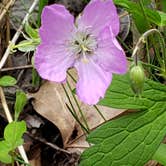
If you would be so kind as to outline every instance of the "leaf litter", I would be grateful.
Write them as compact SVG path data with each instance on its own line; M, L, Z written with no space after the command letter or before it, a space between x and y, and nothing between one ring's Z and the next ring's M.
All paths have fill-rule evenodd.
M45 81L38 92L33 94L29 94L29 98L34 98L33 103L32 103L35 110L42 116L50 121L59 129L62 136L64 148L72 152L76 152L80 153L84 151L85 148L89 147L89 145L86 141L86 136L80 126L74 118L66 106L66 104L70 105L70 104L61 85L53 82ZM93 106L89 106L79 102L81 109L82 109L85 116L90 129L92 130L94 129L104 122L104 120L100 115L95 109ZM99 106L98 104L98 109L101 110L103 115L107 121L113 118L114 118L120 114L126 110L123 110L110 108L103 106ZM72 92L69 89L65 83L65 86L68 92L75 109L78 115L78 109L76 105L72 96ZM69 77L68 79L70 84L74 89L74 84L75 84ZM70 71L75 78L76 74L75 70L71 70L73 71ZM83 121L79 115L79 117L82 121L83 123ZM76 134L73 136L74 132Z

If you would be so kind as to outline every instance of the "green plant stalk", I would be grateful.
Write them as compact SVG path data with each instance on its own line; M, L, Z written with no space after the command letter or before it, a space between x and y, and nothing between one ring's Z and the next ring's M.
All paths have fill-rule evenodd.
M160 66L163 67L164 67L164 71L166 71L166 48L164 39L162 35L159 31L155 31L158 32L155 34L158 34L159 42L162 44L160 44L162 51L162 55L163 59L159 58L160 56L159 54L158 56L158 60L161 59L160 62L161 63Z
M72 89L68 81L67 80L67 84L70 90L74 100L77 106L79 112L81 116L88 131L90 131L90 129L87 122L86 118L83 113L83 112L80 107L76 98L72 91Z
M152 43L154 51L160 66L164 65L163 64L162 57L161 59L160 54L158 48L155 47L156 44L155 43L154 39L152 37L151 41L152 39Z
M41 14L44 7L45 6L48 4L48 0L40 0L39 3L39 8L38 15L38 19L37 21L38 23L39 28L41 24Z
M94 106L93 106L102 118L105 122L107 121L103 114L101 112L95 104Z
M166 166L166 144L164 144L162 143L157 150L153 156L152 159L157 161L161 164L165 166Z
M76 112L71 100L69 95L64 85L62 83L61 85L68 99L73 111L74 111L75 115L76 113Z
M88 134L89 134L89 132L86 128L80 121L78 117L77 115L76 117L76 115L68 105L67 103L66 106L72 115L76 120L83 130L84 131Z
M156 70L161 72L162 70L160 67L150 64L140 61L141 64L146 67L150 67ZM128 57L127 60L132 62L133 60L133 58Z
M105 117L103 115L96 105L93 106L103 119L105 121L106 121ZM68 74L75 83L76 83L76 79L73 77L69 71L67 71Z
M150 75L149 79L150 78L151 78L158 82L160 81L156 78L156 76L151 72L151 68L155 69L155 70L162 72L162 69L161 68L158 70L158 66L152 65L151 66L151 62L153 65L154 59L151 61L149 53L149 45L146 39L145 43L146 47L146 54L148 63L146 63L150 65L148 66L147 64L148 71ZM146 66L146 64L143 65Z
M79 123L82 129L85 130L86 133L89 133L89 131L80 121L78 117L74 107L72 103L69 95L64 85L62 83L61 85L65 93L72 108L72 109L66 104L69 110L78 123ZM71 109L69 109L69 108L70 108ZM73 110L73 111L72 112L72 110Z
M68 70L67 73L76 84L77 81L76 80Z
M14 160L19 162L20 163L25 165L26 166L32 166L30 164L26 163L22 160L20 159L21 157L22 156L18 155L14 158Z
M150 64L150 60L149 49L149 45L147 41L147 39L145 44L146 46L146 52L147 60L148 64ZM149 65L148 70L150 73L151 71L151 69Z
M135 62L135 65L137 65L138 57L137 52L140 48L140 44L141 46L142 42L145 43L145 39L150 35L153 34L157 34L159 36L161 44L162 53L163 59L163 63L159 65L162 67L165 67L164 68L164 69L162 68L162 73L163 71L163 69L165 73L166 69L166 53L165 42L160 32L156 29L151 29L147 31L143 34L142 35L139 39L136 45L134 51L133 49L132 58L134 58ZM162 59L161 57L157 57L159 63L161 63Z
M125 44L125 43L118 35L117 38L126 50L131 54L132 54L132 50L126 45L128 44Z

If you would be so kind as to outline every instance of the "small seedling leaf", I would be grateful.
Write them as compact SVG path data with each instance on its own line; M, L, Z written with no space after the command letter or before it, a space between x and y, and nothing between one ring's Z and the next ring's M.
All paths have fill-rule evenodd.
M4 133L4 138L5 140L11 148L11 149L15 150L14 149L23 143L23 141L22 137L26 130L26 123L23 121L17 122L16 121L9 123L6 127Z
M10 150L11 150L9 146L8 145L5 140L4 141L0 141L0 161L4 163L8 164L12 162L12 158L9 154Z
M14 78L10 76L7 75L0 78L0 86L7 87L8 86L12 86L16 84L17 82L18 81Z
M15 110L15 120L17 120L19 116L19 115L23 109L27 102L27 98L25 93L22 91L17 91L16 94L16 100L14 108Z
M38 30L31 27L27 21L25 25L25 30L27 34L28 34L30 38L35 39L39 38Z

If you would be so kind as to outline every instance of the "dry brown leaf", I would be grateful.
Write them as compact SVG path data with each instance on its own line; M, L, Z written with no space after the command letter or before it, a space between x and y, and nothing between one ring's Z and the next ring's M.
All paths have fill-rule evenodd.
M47 82L43 84L38 92L30 95L32 97L36 99L33 102L34 109L41 115L50 121L57 126L61 133L63 140L64 144L64 146L70 137L73 131L73 129L75 125L75 121L71 114L67 109L65 105L65 100L67 100L63 90L60 84L58 84L50 82Z
M68 150L72 152L82 153L84 150L90 146L88 142L86 140L86 136L83 132L81 128L77 123L75 128L77 131L78 136L73 140L72 140L66 145ZM89 106L84 104L81 104L81 107L84 112L90 129L93 130L100 125L105 122L104 120L99 114L93 106ZM98 108L102 113L106 120L110 120L110 119L114 118L119 115L126 110L121 110L107 107L103 106L97 106Z
M64 148L70 149L70 151L77 151L82 152L85 148L89 146L89 145L85 140L85 136L80 126L73 117L69 111L66 107L66 102L70 107L70 104L67 98L61 85L56 83L46 82L41 86L41 87L39 91L35 94L30 94L32 95L30 96L35 98L33 105L36 111L44 117L56 125L59 129L61 133L63 140L64 144ZM79 104L87 120L90 129L94 129L95 128L104 122L104 120L99 114L93 106L88 106L81 102L79 102ZM124 110L112 109L107 107L101 106L97 106L101 111L106 120L110 120L125 111ZM76 112L78 112L78 109L73 99L72 94L67 86L65 85L66 88L69 94L71 100L74 106ZM74 140L70 138L74 130L78 132ZM68 79L73 89L75 86L72 80ZM75 71L71 70L72 74L75 78L77 77ZM83 122L80 115L79 116L82 123Z

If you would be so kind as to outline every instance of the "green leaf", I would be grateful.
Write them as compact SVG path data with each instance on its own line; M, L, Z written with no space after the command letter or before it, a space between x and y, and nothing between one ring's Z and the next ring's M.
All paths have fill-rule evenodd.
M26 94L22 91L17 91L16 94L16 100L14 108L15 112L15 120L17 120L21 111L22 111L26 103L27 103L27 99Z
M157 10L151 9L145 6L144 7L144 13L142 10L139 4L128 0L114 0L114 2L115 4L120 6L124 8L130 13L131 13L135 23L139 31L142 33L146 31L148 27L147 21L149 21L149 23L154 24L158 26L162 26L166 25L165 19L166 13L161 12ZM146 14L147 19L146 21L145 16ZM146 4L145 2L144 5Z
M157 150L154 155L152 159L157 161L161 164L165 166L166 166L166 154L165 156L166 152L166 144L164 144L162 143Z
M8 75L1 77L0 80L0 86L4 86L4 87L8 86L12 86L16 84L17 82L18 81L14 78L10 76L6 76Z
M128 73L127 75L119 76L115 75L113 81L111 85L106 93L105 98L99 102L100 105L104 105L109 107L111 106L115 108L121 108L143 110L145 110L152 106L153 106L156 101L161 101L166 99L165 92L166 92L166 88L165 85L159 84L155 82L150 80L146 80L144 87L144 92L143 92L141 97L136 97L131 88L130 83L130 79ZM161 93L161 97L160 95Z
M166 1L165 0L161 0L161 6L163 11L166 12Z
M20 43L13 48L18 48L19 51L23 52L27 52L34 51L36 49L37 45L33 40L24 40L20 42L18 42Z
M151 159L153 155L158 148L165 135L166 131L166 86L155 82L150 80L146 80L145 84L144 91L141 98L136 98L133 93L130 87L129 78L128 74L123 76L115 76L113 80L112 84L109 88L104 99L100 103L100 104L118 108L126 108L142 110L119 118L106 123L91 133L88 137L88 141L94 145L88 149L82 154L80 166L122 166L143 166L147 161Z
M158 12L159 16L160 14L161 21L160 26L166 26L166 13L159 11Z
M38 30L31 27L27 21L25 25L25 30L26 32L29 36L30 37L33 39L38 39L39 37Z
M26 130L26 123L24 121L18 122L15 121L10 123L6 126L4 133L4 138L6 142L7 142L9 147L14 150L17 147L23 143L23 141L22 137Z
M40 85L40 81L41 81L40 77L35 68L33 68L32 71L32 86L34 87L38 87Z
M12 162L12 157L9 155L10 147L8 147L8 143L7 145L6 141L0 141L0 161L4 163L8 164Z

